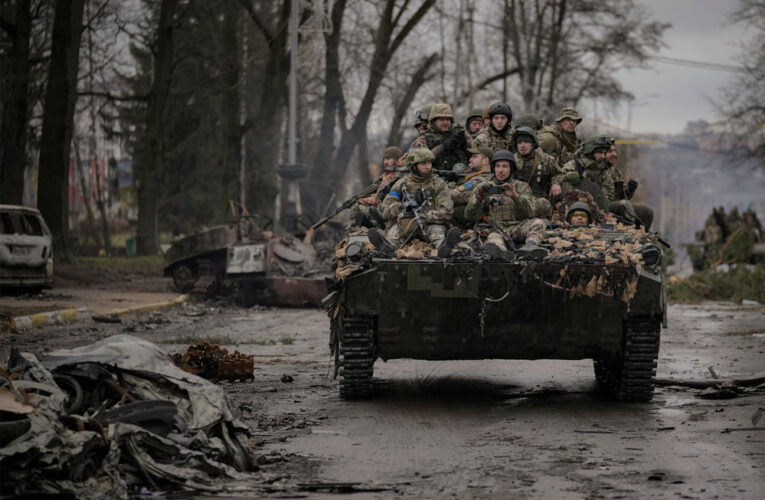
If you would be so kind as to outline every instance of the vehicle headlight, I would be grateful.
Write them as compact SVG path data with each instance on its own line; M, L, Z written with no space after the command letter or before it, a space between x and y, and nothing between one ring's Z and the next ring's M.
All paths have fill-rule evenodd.
M646 266L655 266L661 263L662 252L661 249L654 245L647 245L641 250L641 254L644 262Z

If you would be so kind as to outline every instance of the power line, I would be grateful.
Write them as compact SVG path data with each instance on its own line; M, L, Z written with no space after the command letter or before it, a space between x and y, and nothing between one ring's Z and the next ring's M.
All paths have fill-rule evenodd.
M710 63L685 59L660 56L652 56L651 58L657 61L673 65L702 69L735 73L745 72L744 67L715 63Z

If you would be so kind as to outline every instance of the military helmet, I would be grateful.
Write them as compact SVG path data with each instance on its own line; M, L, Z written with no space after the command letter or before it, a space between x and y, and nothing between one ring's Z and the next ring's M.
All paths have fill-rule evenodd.
M602 149L608 150L614 142L614 139L606 135L598 134L589 137L582 143L581 150L583 155L591 157L597 150Z
M584 211L588 215L588 219L592 222L592 212L590 207L586 202L578 201L573 203L567 208L566 215L566 221L569 222L574 212L579 211Z
M406 159L406 165L410 170L414 170L417 164L427 161L434 161L435 157L431 150L426 148L417 148L408 152Z
M483 120L483 108L473 108L467 116L465 124L465 128L469 128L470 122L474 120Z
M495 169L496 162L501 161L509 161L511 169L511 173L517 169L517 166L514 155L509 151L505 150L497 150L493 155L491 159L491 172L494 173Z
M428 121L431 122L438 118L448 118L454 120L453 112L451 106L447 103L438 103L434 104L430 111Z
M398 160L403 154L399 148L395 146L389 146L384 150L383 159L390 158L396 160Z
M501 102L496 102L489 106L488 117L491 118L496 115L501 114L505 115L508 119L509 124L512 120L513 114L511 108L507 103Z
M515 129L512 136L512 143L517 146L517 142L518 138L524 136L528 136L535 150L539 146L537 137L534 129L526 126L522 126Z
M531 128L535 130L539 130L543 128L543 122L537 115L533 114L527 113L518 116L516 120L516 127L527 127Z
M432 108L434 104L430 103L432 104L427 104L421 107L416 113L415 119L415 123L414 127L416 128L422 124L429 122L429 115Z

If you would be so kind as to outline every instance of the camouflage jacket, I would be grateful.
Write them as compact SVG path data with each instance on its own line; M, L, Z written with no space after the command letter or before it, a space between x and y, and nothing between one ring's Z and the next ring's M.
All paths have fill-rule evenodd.
M525 158L518 153L514 154L518 168L512 175L513 179L520 180L530 185L534 197L547 197L553 183L553 178L560 174L561 170L555 158L543 152L541 149L537 148L533 154Z
M471 194L476 187L482 183L491 180L494 176L489 172L484 172L474 172L465 176L465 177L456 187L452 188L451 193L452 200L455 205L461 204L463 205L467 203Z
M577 137L575 133L570 133L564 130L557 124L544 127L542 131L538 134L539 147L546 153L554 157L558 160L559 165L563 165L574 158L575 153L581 145L581 141Z
M465 210L465 218L470 221L479 221L485 216L489 221L493 221L504 230L508 229L531 217L534 212L534 204L530 187L526 183L516 180L509 180L501 182L493 176L492 180L481 184L472 192ZM506 194L488 194L485 189L492 186L498 186L510 182L512 183L519 196L515 200Z
M444 180L435 175L431 175L426 178L413 173L409 173L395 183L380 205L380 213L388 222L394 222L401 216L402 203L406 200L407 195L413 199L421 198L423 202L423 208L420 213L424 223L431 224L445 224L449 222L452 216L453 204L450 191ZM421 195L416 195L419 190Z
M470 139L464 128L460 125L453 125L449 130L443 131L435 127L428 129L425 133L418 136L410 145L410 149L426 147L431 150L437 159L433 163L433 169L452 170L455 164L460 163L467 165L471 154L466 150L470 145ZM456 139L465 145L454 144L454 141L447 141L446 148L443 142L452 136L461 136Z
M561 185L564 192L574 188L569 182L565 181L565 175L570 172L578 172L579 176L585 178L598 186L602 191L609 202L616 200L616 194L612 170L605 167L608 163L604 160L598 162L590 158L582 156L577 157L566 163L562 170L563 177ZM556 177L556 180L560 178Z
M493 152L500 150L512 150L511 142L512 134L512 130L510 126L508 126L503 134L496 131L493 127L489 126L489 127L482 129L476 136L473 142L473 147L483 146L491 148Z

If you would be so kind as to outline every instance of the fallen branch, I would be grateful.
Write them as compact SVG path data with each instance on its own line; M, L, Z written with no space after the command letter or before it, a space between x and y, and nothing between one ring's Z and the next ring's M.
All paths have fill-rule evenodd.
M655 378L654 384L660 386L682 386L700 389L704 389L722 384L730 384L742 387L754 387L759 385L765 383L765 373L761 373L748 377L733 379L682 379L660 378Z

